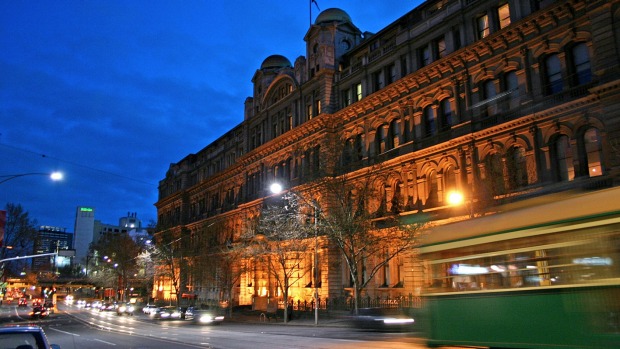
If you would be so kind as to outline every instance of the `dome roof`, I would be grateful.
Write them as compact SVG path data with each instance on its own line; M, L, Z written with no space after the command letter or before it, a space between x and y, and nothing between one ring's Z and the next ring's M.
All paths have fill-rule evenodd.
M263 61L263 62L260 69L279 68L290 67L292 66L289 60L285 57L281 55L272 55L268 57Z
M314 24L318 25L322 23L327 23L336 21L339 22L346 22L351 23L352 21L349 15L344 11L340 9L336 8L330 8L321 12L317 17Z

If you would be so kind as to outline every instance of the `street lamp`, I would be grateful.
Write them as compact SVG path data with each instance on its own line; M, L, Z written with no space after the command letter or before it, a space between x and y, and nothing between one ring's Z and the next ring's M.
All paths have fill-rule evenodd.
M466 203L466 199L463 193L462 193L458 191L452 191L448 193L447 198L447 202L451 205L456 206L460 206L464 204L467 204L470 218L473 218L473 198L471 197L467 198L468 202Z
M60 172L45 173L41 172L33 172L31 173L16 174L8 175L1 175L0 178L4 179L0 180L0 184L16 178L33 175L38 175L49 176L51 180L56 181L62 180L64 175Z
M315 240L314 257L314 269L313 282L314 290L315 312L315 326L319 325L318 324L318 311L319 305L318 282L317 280L318 278L318 225L319 211L317 203L308 203L313 207L314 211L314 236ZM277 183L273 183L270 187L270 191L274 194L280 194L283 190L282 184ZM297 194L293 192L289 192L290 194L300 198ZM285 301L288 303L288 300Z

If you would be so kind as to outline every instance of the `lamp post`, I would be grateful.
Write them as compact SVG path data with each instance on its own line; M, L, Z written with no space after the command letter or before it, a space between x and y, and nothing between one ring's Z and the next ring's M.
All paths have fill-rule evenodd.
M315 308L314 310L315 320L315 326L319 325L318 324L318 310L319 306L318 283L318 227L319 209L317 203L311 202L313 203L309 203L312 207L314 211L314 237L315 241L314 254L314 267L313 280ZM280 194L283 190L282 186L278 183L273 183L270 187L270 191L274 194ZM296 196L294 197L301 198L297 194L293 192L289 192L290 194Z
M1 184L13 179L26 176L37 175L49 176L51 180L55 181L62 180L63 176L64 175L60 172L45 173L41 172L33 172L29 173L18 174L6 175L0 175L0 178L4 179L0 180L0 184Z

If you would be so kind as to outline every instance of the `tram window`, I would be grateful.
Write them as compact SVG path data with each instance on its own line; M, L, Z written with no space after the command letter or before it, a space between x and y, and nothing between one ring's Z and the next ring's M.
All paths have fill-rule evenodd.
M580 239L536 246L519 248L502 252L489 252L472 255L471 248L450 250L435 253L430 260L434 261L428 267L430 271L429 292L459 292L530 287L540 287L558 285L580 284L620 277L620 248L617 243L620 238L616 236L606 238L598 238Z

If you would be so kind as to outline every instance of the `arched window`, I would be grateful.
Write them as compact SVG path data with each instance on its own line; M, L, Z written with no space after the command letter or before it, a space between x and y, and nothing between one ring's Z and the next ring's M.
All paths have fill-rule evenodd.
M584 134L582 142L582 150L580 151L582 160L580 162L582 165L582 173L587 173L588 177L602 176L602 151L600 135L598 130L594 128L589 128Z
M504 194L505 192L504 174L503 169L503 163L501 155L498 153L492 153L488 155L484 158L485 173L484 180L488 194L490 194L494 196Z
M359 134L355 137L355 141L354 148L355 152L356 160L360 160L363 159L364 153L364 146L363 139L361 134Z
M556 54L551 54L545 58L544 63L544 70L545 68L544 77L544 93L549 95L559 93L563 90L563 84L561 72L561 64L559 56Z
M444 187L444 192L447 196L448 193L457 191L457 186L456 175L453 167L450 167L446 169L445 168L443 177Z
M390 149L398 147L400 144L400 123L398 119L395 119L391 121L389 129L389 145Z
M440 126L442 131L445 131L450 129L453 125L452 112L451 108L450 101L447 97L440 102Z
M518 80L517 76L515 71L511 71L504 74L503 84L504 92L509 93L504 107L505 111L510 111L519 106Z
M423 114L424 128L424 133L425 137L429 137L434 135L436 132L435 119L433 110L432 106L427 106L424 110Z
M555 181L569 181L574 179L574 168L573 163L572 150L568 136L564 135L556 137L550 148L552 167L552 175Z
M572 47L570 52L569 59L570 59L569 66L571 77L571 84L574 86L585 84L590 82L592 78L590 59L587 45L584 43L578 43Z
M437 178L437 174L435 171L431 171L427 176L427 181L426 185L427 189L427 199L425 205L427 207L433 207L437 206L439 202L438 198L439 192L439 188Z
M492 80L488 80L483 83L483 87L482 92L483 93L482 100L486 101L486 116L491 116L497 114L497 106L496 108L497 101L493 100L497 93L495 82Z
M342 156L342 164L345 165L350 164L353 160L354 162L354 142L355 142L353 138L350 138L345 141L345 143Z
M509 188L513 190L526 186L528 183L528 177L526 160L525 149L522 147L517 146L513 146L508 149L506 156L507 178L507 184Z
M389 148L387 139L388 137L388 126L386 125L382 125L377 128L376 135L376 139L377 145L376 149L378 154L384 153Z

